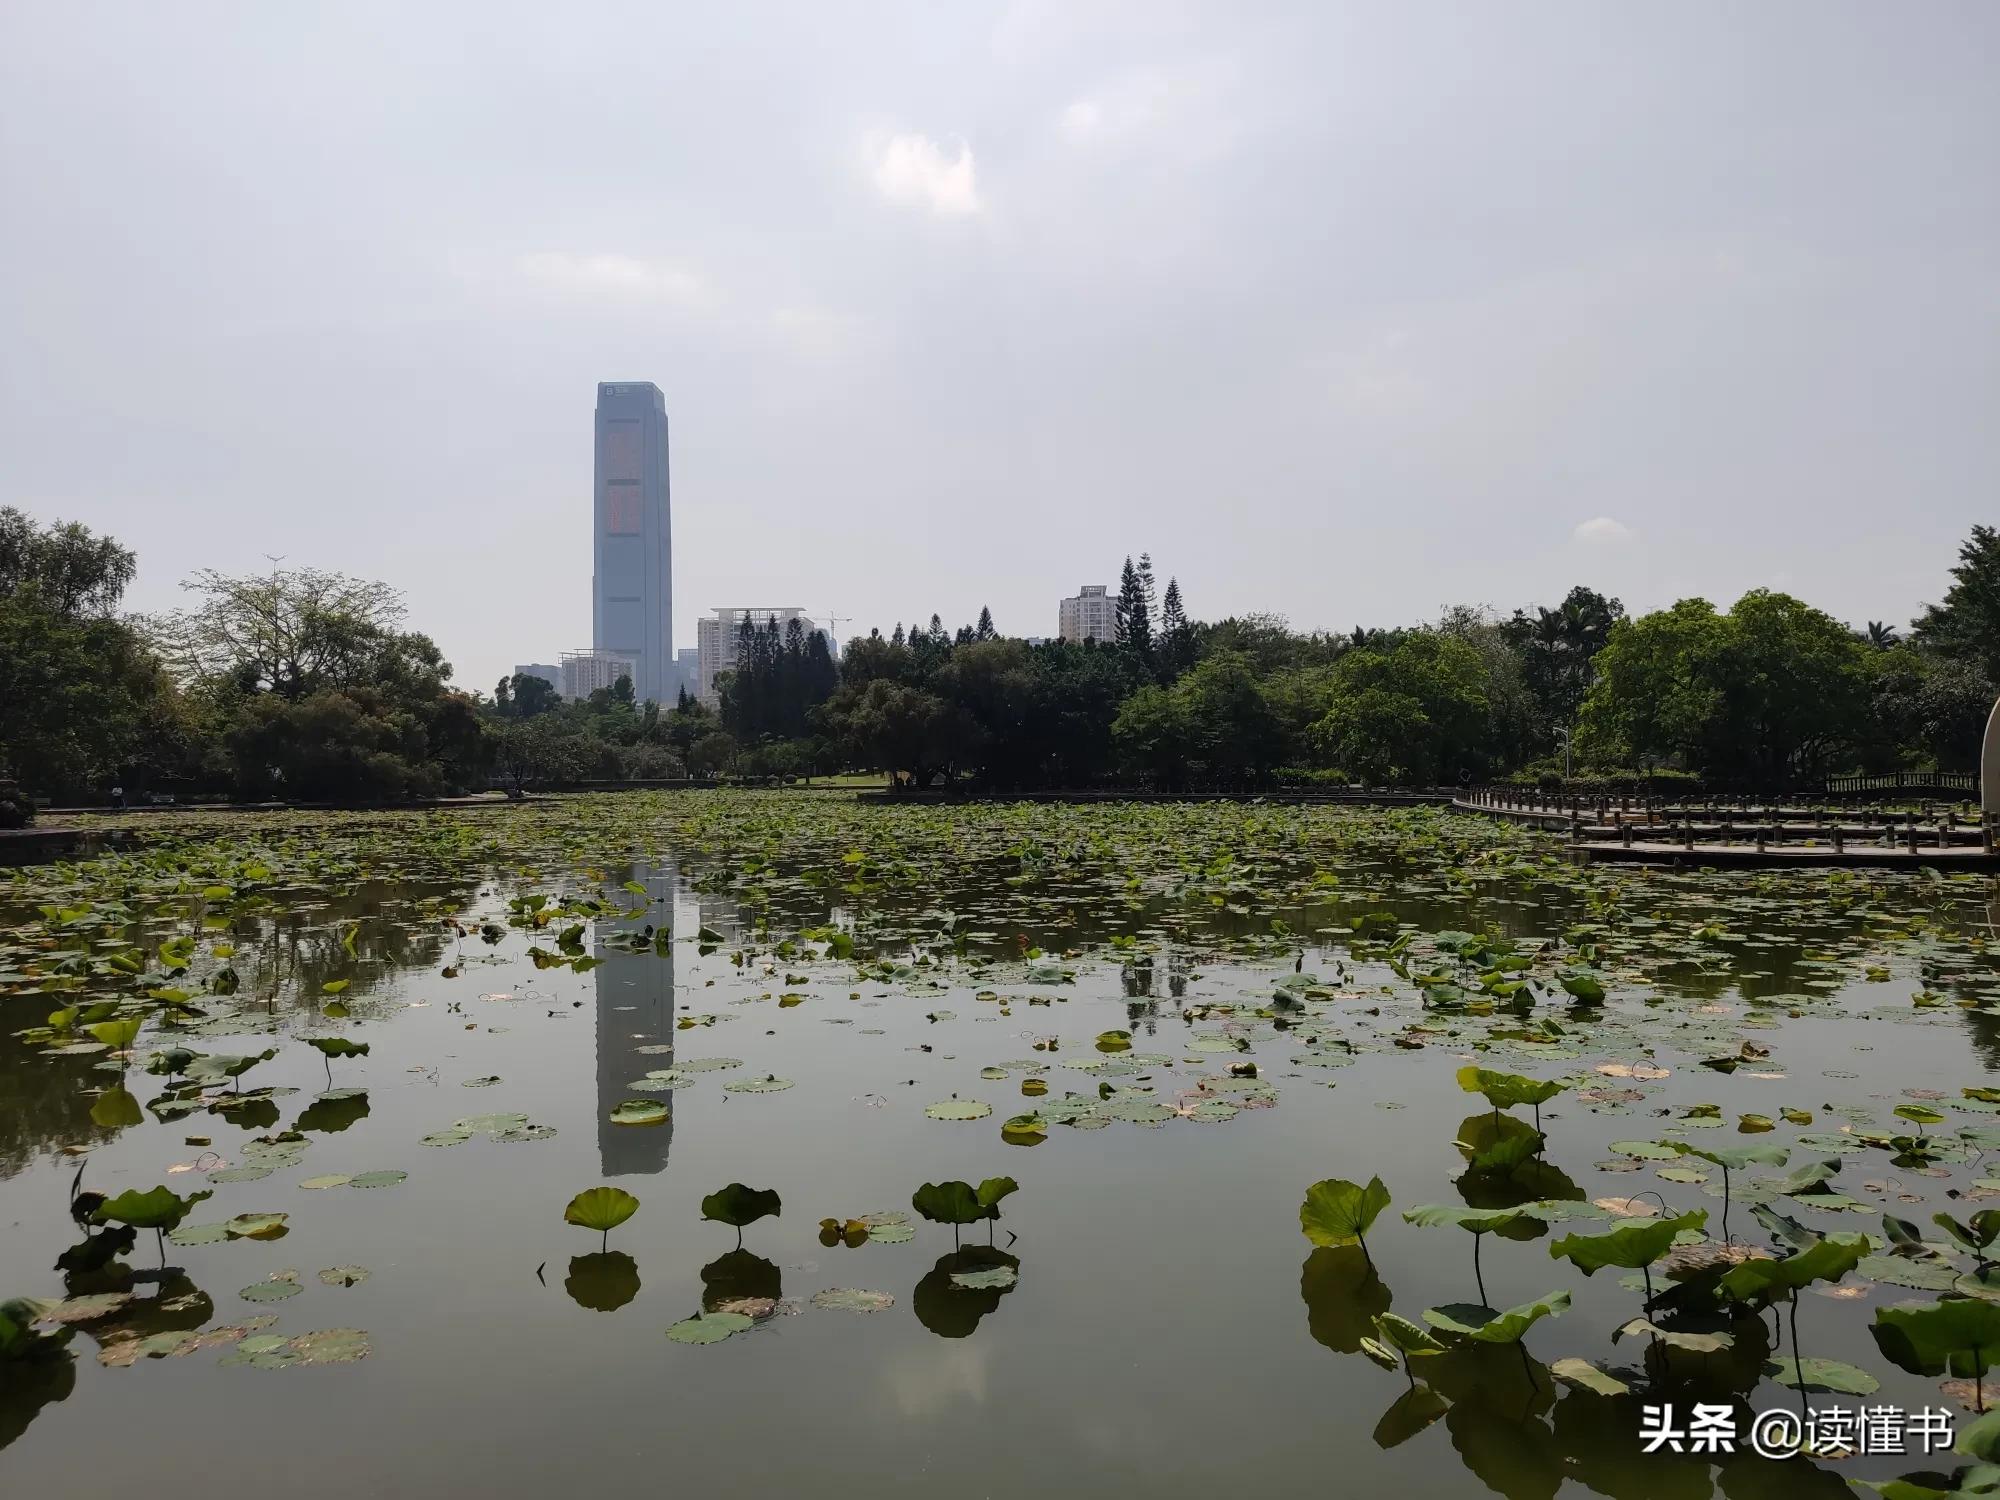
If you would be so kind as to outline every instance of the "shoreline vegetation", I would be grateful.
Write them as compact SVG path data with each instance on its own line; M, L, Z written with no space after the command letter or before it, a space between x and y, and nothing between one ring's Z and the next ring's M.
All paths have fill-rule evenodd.
M1156 603L1152 560L1126 561L1112 643L1033 643L1001 635L988 611L952 633L939 617L850 639L836 660L821 632L745 624L716 702L637 703L629 680L569 703L538 677L504 677L491 695L459 688L432 638L408 627L405 599L386 585L308 567L237 578L208 569L187 580L187 607L150 618L118 612L138 565L132 551L75 523L46 525L0 509L0 825L26 821L35 803L101 806L169 799L357 805L409 804L468 792L687 779L1030 792L1239 793L1512 784L1777 792L1821 788L1829 775L1972 770L2000 677L2000 531L1975 526L1934 603L1904 632L1876 620L1857 631L1790 594L1754 589L1725 610L1699 598L1633 618L1618 601L1578 585L1554 608L1456 607L1432 624L1302 634L1270 614L1196 621L1172 578Z

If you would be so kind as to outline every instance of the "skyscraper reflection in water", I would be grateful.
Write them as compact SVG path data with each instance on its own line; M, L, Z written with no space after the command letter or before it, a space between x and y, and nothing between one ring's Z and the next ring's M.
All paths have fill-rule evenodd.
M673 1128L673 1093L641 1094L630 1086L649 1072L672 1066L675 1016L674 957L650 951L630 952L606 943L612 933L642 933L648 926L672 928L677 873L671 863L635 864L627 877L647 886L651 901L639 916L601 919L594 923L593 954L600 962L595 969L597 1034L597 1127L602 1176L655 1175L667 1165ZM657 1126L623 1126L611 1123L610 1114L623 1099L643 1097L669 1106L669 1120ZM640 898L626 891L619 896L637 907Z

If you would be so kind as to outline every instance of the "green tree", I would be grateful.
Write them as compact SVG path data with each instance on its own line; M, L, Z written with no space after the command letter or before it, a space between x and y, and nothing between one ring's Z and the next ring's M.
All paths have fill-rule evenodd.
M1163 679L1171 682L1193 665L1196 656L1194 630L1185 610L1184 602L1176 578L1170 577L1165 592L1160 619L1159 664Z
M1124 561L1119 592L1115 605L1115 641L1141 663L1150 665L1152 658L1152 630L1151 611L1145 583L1129 555Z
M1725 616L1704 600L1683 600L1668 610L1617 624L1596 662L1597 679L1585 699L1578 747L1602 763L1628 763L1632 757L1679 760L1684 767L1730 783L1776 788L1819 776L1847 759L1868 735L1871 677L1868 649L1840 622L1788 595L1753 589Z
M844 687L821 707L821 718L830 735L843 745L856 764L908 774L914 785L927 785L939 770L949 772L954 739L953 709L940 696L879 677L860 688Z
M16 509L0 509L0 774L12 773L28 791L53 796L101 797L112 782L137 784L181 717L170 685L143 637L112 615L137 567L132 552L73 523L40 527Z
M1967 541L1961 545L1959 563L1949 571L1954 581L1941 604L1929 606L1915 623L1916 640L1944 655L1973 661L1989 681L2000 682L2000 531L1988 525L1975 525Z
M1479 650L1461 638L1435 631L1411 632L1392 648L1350 651L1334 666L1335 691L1332 706L1311 733L1324 761L1372 783L1432 784L1477 768L1486 759L1485 740L1492 707L1487 695L1489 665Z
M1177 791L1196 752L1196 736L1187 708L1173 690L1150 682L1137 689L1121 703L1111 731L1121 763L1150 776L1162 790Z

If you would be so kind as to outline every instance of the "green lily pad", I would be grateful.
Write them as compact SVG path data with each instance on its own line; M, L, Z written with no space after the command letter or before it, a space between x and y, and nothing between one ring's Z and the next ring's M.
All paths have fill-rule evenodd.
M792 1080L780 1078L774 1075L768 1075L761 1078L747 1078L733 1081L724 1085L726 1091L734 1093L759 1093L783 1091L795 1086Z
M682 1344L699 1345L717 1343L753 1326L754 1320L746 1315L728 1312L701 1313L671 1326L666 1335L669 1340Z
M878 1312L893 1306L896 1299L889 1293L847 1288L832 1288L817 1292L809 1299L817 1308L864 1313Z
M612 1124L635 1127L657 1126L666 1123L670 1117L670 1112L666 1105L649 1100L631 1099L622 1102L611 1111L608 1117Z
M992 1113L991 1105L978 1100L951 1099L928 1105L923 1112L930 1118L948 1121L968 1121L986 1117Z

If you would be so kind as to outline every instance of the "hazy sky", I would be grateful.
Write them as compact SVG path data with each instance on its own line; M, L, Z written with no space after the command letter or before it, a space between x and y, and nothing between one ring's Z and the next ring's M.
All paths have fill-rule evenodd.
M1774 584L1853 620L1903 619L1934 597L1969 525L2000 520L2000 14L1994 3L1140 3L911 4L84 3L0 5L0 502L112 532L140 553L133 608L168 607L193 568L262 569L266 553L393 581L471 686L589 640L591 413L598 380L656 381L672 421L677 645L712 605L799 604L854 631L937 612L955 626L989 603L1003 631L1052 635L1058 598L1147 548L1201 617L1269 609L1305 628L1416 622L1451 602L1548 603L1584 580L1640 608Z

